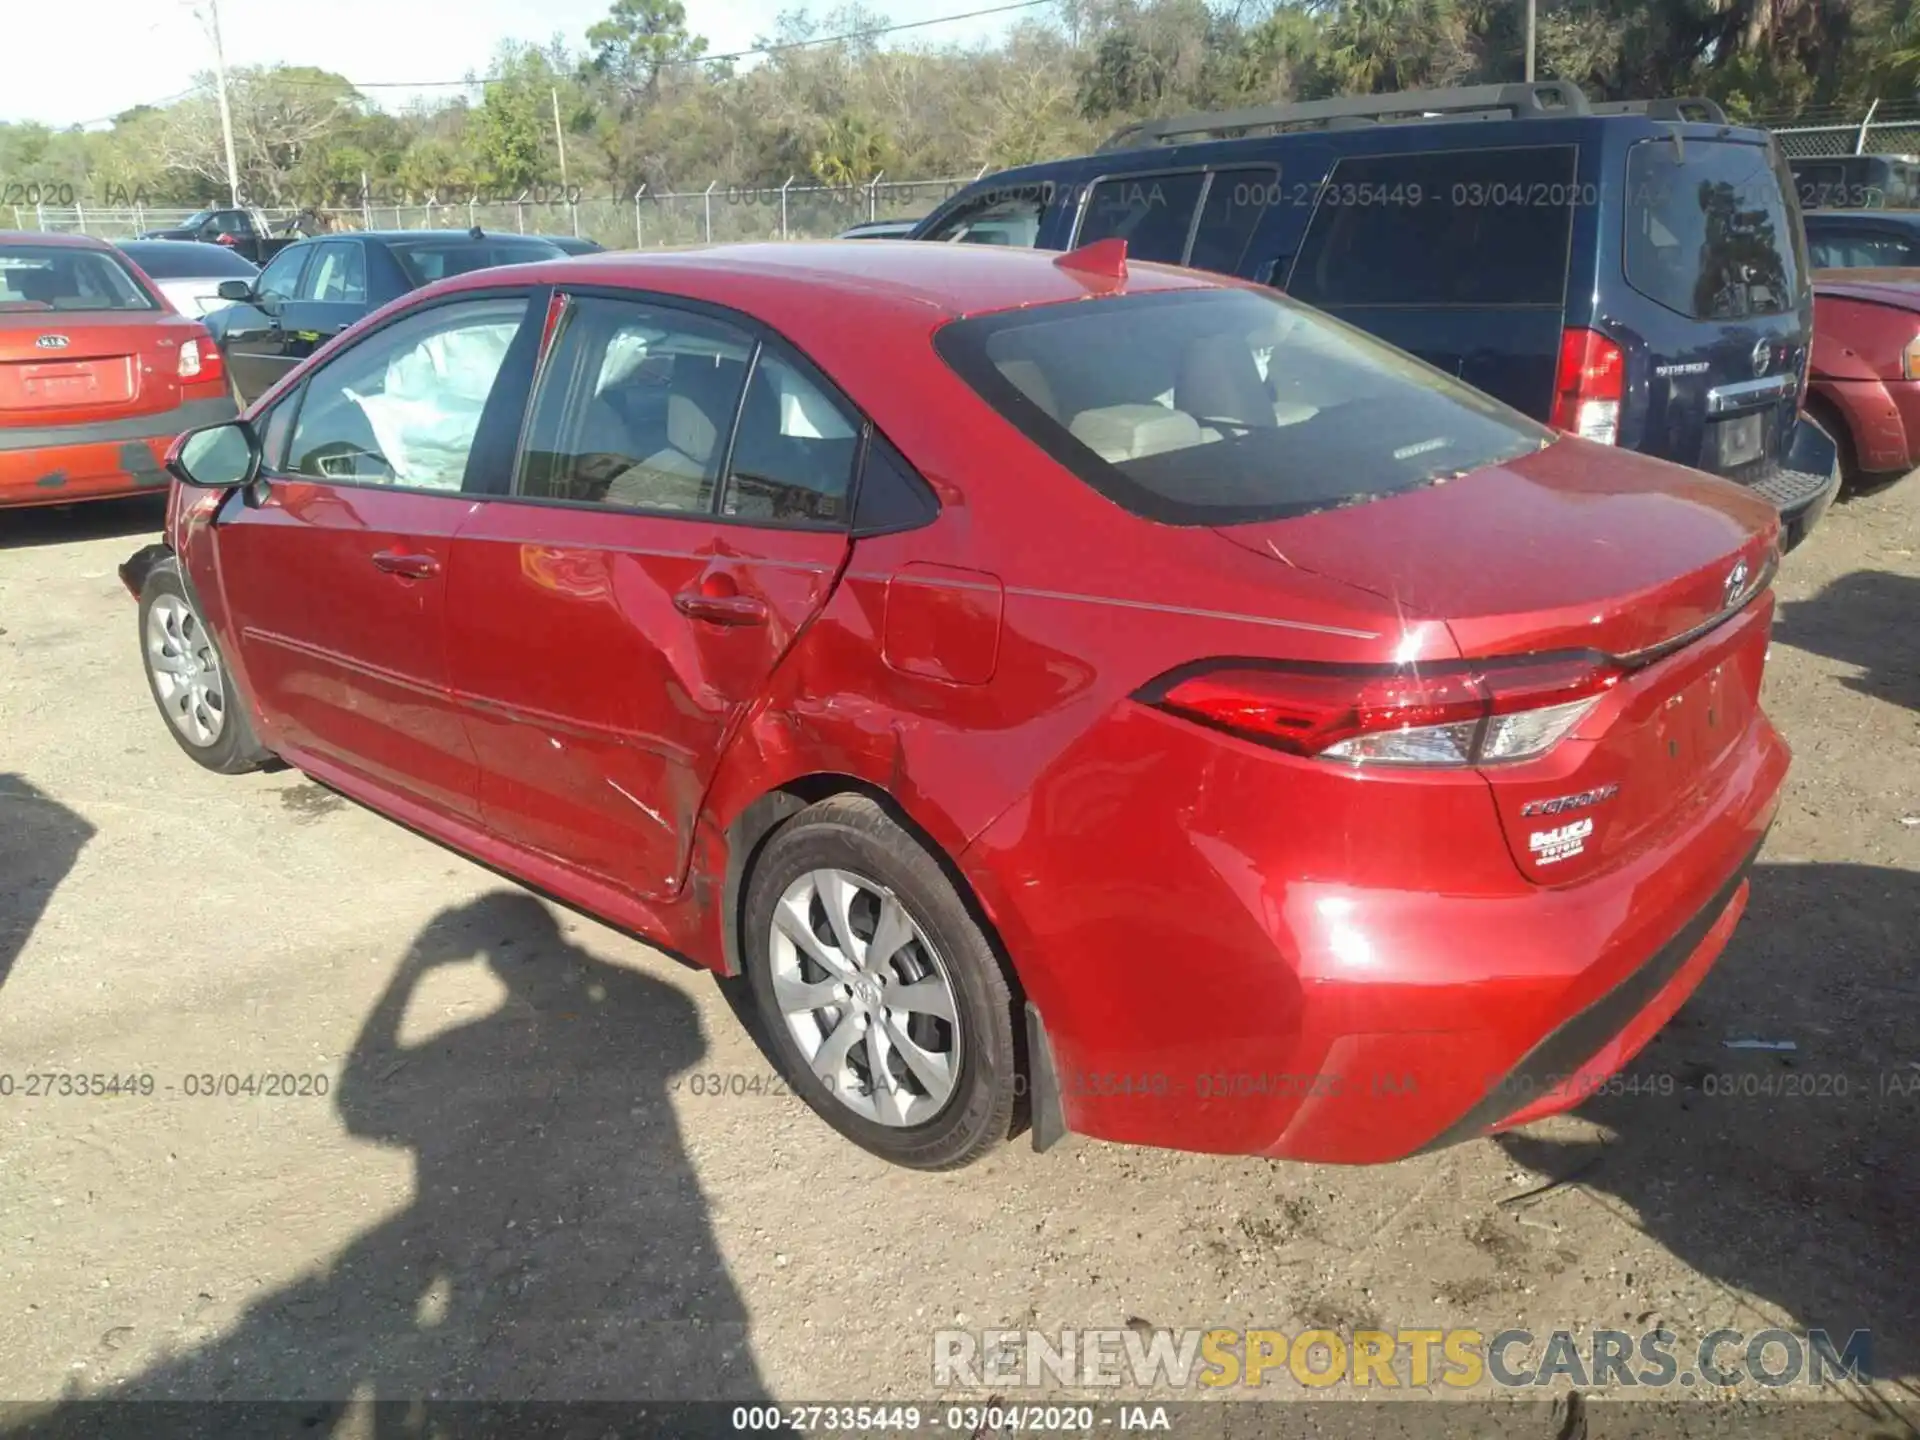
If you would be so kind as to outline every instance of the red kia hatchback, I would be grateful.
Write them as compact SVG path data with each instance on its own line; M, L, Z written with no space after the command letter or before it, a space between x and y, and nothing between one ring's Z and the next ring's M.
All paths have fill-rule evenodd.
M103 241L81 236L34 232L0 233L0 507L57 504L156 490L167 482L162 462L170 442L184 430L230 418L236 413L219 353L203 324L180 315L139 269Z
M1168 1147L1350 1162L1386 1161L1569 1107L1630 1058L1699 982L1735 927L1789 757L1757 703L1774 607L1775 512L1728 482L1551 431L1368 336L1266 290L1166 267L1126 267L1118 240L1070 255L882 242L729 248L524 265L430 286L347 331L235 422L183 438L167 543L128 562L151 688L178 742L205 766L236 772L277 755L333 788L751 990L771 1056L799 1094L841 1133L892 1161L927 1168L964 1164L1029 1120L1041 1147L1067 1132Z

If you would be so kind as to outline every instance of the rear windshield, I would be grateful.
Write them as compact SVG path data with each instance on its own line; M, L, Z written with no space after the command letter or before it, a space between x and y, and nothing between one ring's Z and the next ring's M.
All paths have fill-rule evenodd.
M249 278L257 273L257 267L225 246L192 242L127 242L118 247L153 280L213 278Z
M150 311L159 307L121 261L109 252L60 246L9 244L0 246L0 311Z
M549 242L536 238L491 237L481 240L464 239L395 242L388 246L412 285L420 286L445 278L491 267L563 258L565 253Z
M1673 310L1693 318L1724 321L1786 312L1796 307L1802 281L1798 215L1789 209L1788 186L1774 152L1766 145L1675 139L1644 140L1630 148L1627 163L1625 277L1634 289Z
M1596 199L1577 184L1574 146L1545 146L1346 158L1336 164L1320 187L1307 189L1316 206L1287 284L1288 293L1315 305L1441 308L1533 305L1556 308L1563 305L1573 210Z
M1134 513L1165 524L1210 525L1275 518L1374 499L1529 453L1551 442L1551 432L1482 393L1335 319L1265 291L1224 289L1110 298L993 314L950 323L936 334L935 345L948 364L1007 419L1090 485Z

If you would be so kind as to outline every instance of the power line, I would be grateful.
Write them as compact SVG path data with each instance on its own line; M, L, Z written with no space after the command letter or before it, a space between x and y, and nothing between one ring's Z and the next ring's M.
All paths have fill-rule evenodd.
M113 121L132 110L145 109L156 109L179 101L203 92L208 87L197 84L178 93L152 101L121 107L113 113L91 119L74 122L60 128L67 129L84 128Z
M1019 0L1010 3L917 21L892 24L882 27L757 47L729 53L684 57L666 62L663 67L720 63L776 54L811 47L871 38L993 15L1038 8L1056 0ZM466 88L503 81L513 77L493 75L459 79L416 82L348 82L355 90L401 89ZM276 77L275 84L331 86L329 81Z

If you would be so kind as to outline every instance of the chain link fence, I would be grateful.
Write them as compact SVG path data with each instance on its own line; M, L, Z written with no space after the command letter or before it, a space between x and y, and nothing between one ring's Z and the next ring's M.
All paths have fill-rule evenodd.
M527 194L517 200L480 199L390 203L369 199L357 206L314 209L262 208L260 213L276 227L301 215L329 230L484 228L496 232L587 237L614 249L653 248L738 241L830 238L859 223L919 218L977 177L887 182L883 177L856 186L786 185L775 187L727 186L717 182L699 191L638 192L627 198L594 198L576 193ZM112 241L179 225L193 212L186 208L71 205L12 205L13 229L89 234Z
M490 231L584 237L614 249L655 248L740 241L829 238L861 222L918 219L987 170L984 166L973 176L897 181L880 178L843 186L789 183L776 187L741 187L716 181L703 189L654 192L645 187L630 197L592 197L540 186L516 199L365 200L360 204L299 212L287 207L261 211L276 225L303 213L333 230L471 228L477 225ZM1863 114L1812 110L1753 122L1773 131L1789 158L1875 154L1920 154L1920 102L1876 103ZM13 228L87 234L114 240L180 224L192 212L186 208L73 205L11 205Z

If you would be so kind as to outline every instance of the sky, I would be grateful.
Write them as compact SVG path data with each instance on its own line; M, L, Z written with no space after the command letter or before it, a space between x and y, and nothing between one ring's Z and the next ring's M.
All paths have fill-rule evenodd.
M318 66L364 84L457 79L471 70L483 73L497 42L508 38L544 42L558 32L578 47L588 27L606 14L608 0L229 0L219 0L221 29L228 66L286 63ZM195 73L212 68L212 44L193 12L192 0L14 0L4 27L9 49L22 56L76 55L75 63L10 65L0 92L0 121L36 120L59 128L103 120L138 103L156 103L190 89ZM710 53L743 50L775 30L776 16L803 0L685 0L690 31L708 37ZM973 18L903 33L899 43L972 42L1001 34L1013 23L1047 9ZM867 0L868 7L896 25L985 8L1002 0ZM372 93L384 107L399 108L411 98L457 94L452 88L410 92L384 89ZM817 0L807 8L818 18L837 6Z

